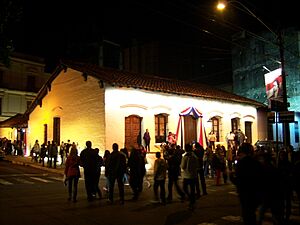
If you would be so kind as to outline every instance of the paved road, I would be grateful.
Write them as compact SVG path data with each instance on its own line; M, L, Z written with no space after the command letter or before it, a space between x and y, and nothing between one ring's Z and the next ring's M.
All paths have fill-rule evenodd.
M78 203L71 203L67 201L67 191L62 182L62 176L60 171L48 170L13 164L6 162L0 162L0 224L7 225L31 225L36 224L51 225L55 224L76 225L95 225L99 224L112 225L219 225L226 225L232 224L241 225L240 211L238 199L233 185L229 184L220 186L215 186L212 179L207 179L208 192L208 196L202 196L197 202L195 211L191 211L187 209L188 203L177 200L164 206L152 203L153 193L152 187L148 188L145 182L144 190L140 198L137 202L130 201L132 193L128 185L125 188L125 205L116 204L108 205L105 199L97 200L93 202L87 202L85 192L83 179L79 180ZM300 224L299 216L293 215L291 224ZM267 213L264 225L272 224L270 213ZM104 179L101 179L100 186L104 187ZM118 199L117 192L114 199Z

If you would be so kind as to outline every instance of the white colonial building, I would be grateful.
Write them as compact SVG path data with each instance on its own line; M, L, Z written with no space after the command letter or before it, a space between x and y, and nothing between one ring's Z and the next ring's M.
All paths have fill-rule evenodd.
M31 148L37 138L41 143L54 140L58 143L69 140L78 144L79 150L83 149L87 140L92 141L94 147L99 147L102 156L105 149L111 150L112 143L118 143L120 148L125 147L129 148L143 143L142 138L144 132L148 128L151 138L150 149L157 152L161 143L165 142L169 131L175 133L177 138L177 144L181 145L193 141L199 141L206 147L206 135L212 130L216 133L218 142L225 143L225 137L228 132L240 129L246 134L248 142L253 143L259 139L265 139L267 135L266 114L264 105L255 101L197 83L192 83L112 69L104 68L89 64L70 62L64 62L59 66L39 92L33 103L27 111L29 116L27 132L27 150Z

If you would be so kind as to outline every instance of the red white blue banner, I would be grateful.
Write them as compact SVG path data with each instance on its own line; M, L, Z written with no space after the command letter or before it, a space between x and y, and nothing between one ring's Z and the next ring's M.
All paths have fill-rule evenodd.
M192 115L195 119L199 119L197 118L202 117L202 113L197 110L196 108L192 107L188 107L188 108L182 111L179 115L181 116L185 116Z
M181 129L180 129L182 125L182 117L185 116L192 116L196 119L200 119L199 130L199 142L203 147L203 130L202 117L203 117L201 112L195 108L193 107L188 107L188 108L182 111L179 115L179 119L177 128L176 133L176 142L178 139L178 137Z

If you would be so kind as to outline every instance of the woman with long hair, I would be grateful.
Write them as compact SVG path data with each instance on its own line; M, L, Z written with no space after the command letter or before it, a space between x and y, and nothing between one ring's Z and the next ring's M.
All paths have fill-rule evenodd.
M76 146L77 145L73 145L65 163L65 174L68 184L68 195L69 193L68 201L78 202L77 201L77 195L78 183L80 176L80 168L79 170L80 162L80 157L78 156L78 152Z

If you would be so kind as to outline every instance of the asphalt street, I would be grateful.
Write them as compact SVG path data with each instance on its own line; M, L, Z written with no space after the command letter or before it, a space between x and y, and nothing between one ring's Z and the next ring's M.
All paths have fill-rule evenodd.
M118 204L118 191L116 186L115 191L115 203L111 205L107 203L104 190L103 192L104 199L88 202L86 198L83 178L79 180L78 203L67 202L67 188L63 185L62 178L62 172L63 168L54 169L48 168L40 168L40 165L35 163L31 165L21 160L11 158L4 161L0 162L0 209L1 213L0 224L7 225L28 225L36 224L51 225L55 224L78 225L94 224L117 225L121 224L128 225L195 225L211 225L242 224L240 213L239 203L235 187L231 184L224 184L215 187L213 179L207 179L207 183L208 195L202 196L197 201L195 211L188 210L188 202L181 202L178 198L166 205L161 205L153 202L153 189L145 182L143 191L138 201L131 201L132 193L129 186L125 186L125 205ZM293 214L291 220L291 224L299 224L299 217L296 213L296 209L293 208ZM271 224L271 215L267 211L264 225ZM105 181L103 175L100 180L100 187L104 187ZM148 180L152 183L151 173Z

